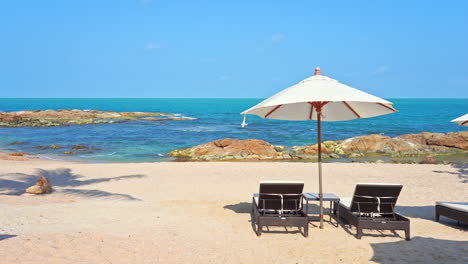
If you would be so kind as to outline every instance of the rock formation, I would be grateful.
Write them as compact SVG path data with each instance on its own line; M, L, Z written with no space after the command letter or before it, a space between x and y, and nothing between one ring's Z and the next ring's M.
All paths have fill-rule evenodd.
M466 156L468 161L468 131L452 133L426 133L401 135L393 138L378 134L354 137L343 140L335 141L325 141L322 145L322 157L325 159L342 158L359 158L371 156L374 157L387 157L391 159L395 158L416 157L420 163L425 156L424 163L433 163L437 162L433 155L444 155L453 154ZM318 148L317 144L306 146L293 146L290 151L286 146L274 146L267 142L256 139L238 140L229 138L203 144L189 148L171 151L168 155L175 157L179 160L191 160L195 161L200 160L208 161L217 160L247 160L251 159L262 160L317 160Z
M271 160L284 159L289 157L283 157L284 152L276 150L284 150L282 146L275 146L262 140L254 139L240 140L228 138L211 142L185 149L175 150L167 154L182 160L186 159L189 160L202 160L206 161L215 160L227 160L254 159Z
M36 185L34 185L26 189L26 193L35 194L43 194L50 193L52 190L52 186L50 182L46 177L43 176L42 175L36 183Z
M123 122L134 120L149 120L156 121L181 120L194 119L187 117L182 117L174 114L146 112L118 112L108 111L86 110L79 110L73 109L71 110L47 110L43 111L39 110L31 111L7 112L0 112L0 127L38 127L61 126L66 126L74 124L78 125Z

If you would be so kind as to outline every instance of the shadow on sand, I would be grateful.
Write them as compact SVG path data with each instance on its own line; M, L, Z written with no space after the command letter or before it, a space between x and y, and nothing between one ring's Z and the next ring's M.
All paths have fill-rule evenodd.
M73 173L71 169L67 168L60 168L51 170L37 169L34 174L14 173L9 173L0 175L0 195L20 195L24 193L26 188L35 184L39 177L43 176L49 179L53 187L64 187L55 189L54 192L61 193L70 194L93 198L123 199L133 201L139 201L140 199L134 197L126 194L113 193L94 189L89 190L72 188L99 183L129 179L142 178L146 176L139 174L133 175L129 175L114 177L105 177L93 179L80 179L84 177Z
M448 174L457 175L459 179L460 179L462 183L468 183L468 165L466 164L452 164L451 166L456 169L456 172L450 171L444 171L436 170L433 172L438 173L444 173Z
M429 206L397 206L395 210L405 216L412 218L418 218L433 221L435 222L435 208L434 204ZM460 223L459 225L457 221L441 216L439 223L455 228L462 230L467 230L468 224Z
M4 234L0 234L0 241L15 237L16 237L16 235Z
M252 212L252 203L244 202L239 203L230 205L226 205L222 208L227 209L239 214L248 214Z
M228 205L223 206L224 209L227 209L232 211L238 214L250 214L250 219L249 221L251 224L252 229L255 235L257 227L255 220L255 216L252 210L252 203L248 202L240 202L240 203ZM270 227L266 226L265 226L262 232L265 233L278 233L291 234L298 233L302 234L302 231L300 230L296 227L289 227L285 226L281 227L275 227L274 229L270 229Z
M410 241L401 240L403 241L380 243L370 243L374 253L371 261L384 264L397 263L466 263L468 257L466 254L468 247L468 241L459 241L438 239L422 237L415 237Z

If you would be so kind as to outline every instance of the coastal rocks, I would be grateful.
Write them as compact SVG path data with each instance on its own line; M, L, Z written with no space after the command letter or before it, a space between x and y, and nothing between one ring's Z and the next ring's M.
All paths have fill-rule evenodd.
M29 161L29 160L34 157L27 156L29 157L21 156L14 156L7 154L0 153L0 160L18 161Z
M276 151L284 148L281 146L274 146L271 144L262 140L254 139L240 140L228 138L211 142L185 149L175 150L168 153L168 155L175 157L181 160L207 161L216 160L239 160L243 159L266 160L270 160L285 159L283 151Z
M441 133L423 133L427 145L443 146L446 147L456 148L464 150L468 150L468 131L462 131L464 132L450 133L445 134Z
M395 162L412 163L428 163L447 162L446 159L463 160L468 160L468 131L452 133L426 133L401 135L394 138L378 134L354 137L343 140L322 142L322 158L327 159L340 158L356 160L357 159L382 162L383 160ZM290 151L286 146L274 146L267 142L255 139L237 140L228 138L207 143L190 148L173 151L167 154L181 160L246 160L250 159L265 160L317 160L318 150L317 144L306 146L293 146Z
M40 150L49 150L49 149L53 150L57 150L64 149L62 150L63 152L62 153L66 155L78 154L87 153L93 153L93 152L101 150L102 149L95 148L91 146L82 144L77 144L65 147L60 145L54 144L53 144L49 146L36 146L33 148Z
M26 189L26 193L35 194L43 194L50 193L52 190L52 186L50 182L46 177L43 176L42 175L36 183L36 185L34 185Z
M59 149L63 148L62 146L55 144L53 144L49 146L36 146L33 148L40 150L55 149Z
M437 163L436 159L432 156L430 155L426 155L428 156L425 156L421 162L421 164L437 164Z
M13 142L12 142L8 145L21 145L26 143L22 141L15 141Z
M313 160L318 159L318 146L319 145L315 144L314 145L306 146L293 146L290 151L289 154L292 158L296 159L307 160ZM322 158L326 159L327 158L334 158L339 157L334 153L324 144L322 144Z
M346 139L337 145L336 149L340 149L343 154L349 154L352 152L356 152L360 153L365 152L387 152L394 151L395 147L390 137L377 134L371 134L373 135L361 136Z
M444 150L447 148L457 148L463 150L468 150L468 131L460 131L462 132L450 133L433 133L425 132L418 134L409 134L396 137L394 139L405 141L411 144L418 146L426 146L435 150L439 149Z
M74 145L72 146L72 150L91 150L92 148L92 147L79 144L78 145Z
M16 153L11 153L8 155L13 156L23 156L27 153L19 152L14 152Z
M33 148L40 150L45 150L50 148L50 146L36 146Z
M195 118L184 117L176 114L145 112L117 112L109 111L87 110L68 109L66 110L47 110L43 111L39 110L30 111L8 112L0 112L0 127L41 127L60 126L77 125L100 124L121 122L125 122L135 120L173 121L178 120L191 120Z
M377 134L355 137L346 139L337 144L334 151L345 156L350 157L358 155L365 156L366 154L379 153L388 154L392 156L424 155L430 153L462 152L468 150L468 131L452 133L442 134L444 133L429 133L425 132L418 134L409 134L398 136L393 138Z

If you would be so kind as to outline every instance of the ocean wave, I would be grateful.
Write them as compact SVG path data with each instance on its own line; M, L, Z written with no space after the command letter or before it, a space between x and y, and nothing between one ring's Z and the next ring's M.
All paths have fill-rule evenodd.
M109 153L92 154L86 154L82 156L91 157L100 157L113 156L118 153L116 152L111 152Z
M37 155L42 159L56 161L61 161L65 160L65 159L57 157L52 157L44 155Z
M212 127L200 126L194 126L196 127L191 127L176 129L177 130L185 132L215 132L220 130Z

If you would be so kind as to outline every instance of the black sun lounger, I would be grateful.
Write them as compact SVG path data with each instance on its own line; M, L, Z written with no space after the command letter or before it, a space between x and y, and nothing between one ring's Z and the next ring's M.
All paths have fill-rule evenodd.
M467 223L468 223L468 203L456 202L438 202L436 203L435 212L435 216L437 223L439 220L441 215L455 220L460 224L460 222Z
M299 228L303 227L303 234L306 238L308 235L308 219L307 214L303 212L302 201L302 195L304 184L303 182L277 182L260 182L260 189L258 194L254 194L252 205L252 210L255 217L255 223L257 226L256 234L260 237L263 226L294 226Z
M395 212L394 208L402 188L401 184L357 184L355 190L353 197L349 198L341 198L338 208L340 216L346 219L350 225L354 225L357 229L357 234L356 236L359 240L363 234L362 229L391 230L401 230L405 231L406 240L410 240L410 223L409 219Z

